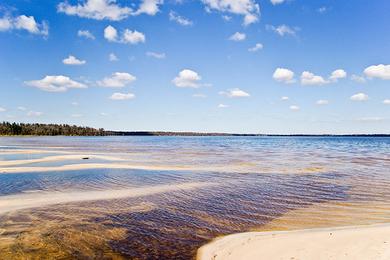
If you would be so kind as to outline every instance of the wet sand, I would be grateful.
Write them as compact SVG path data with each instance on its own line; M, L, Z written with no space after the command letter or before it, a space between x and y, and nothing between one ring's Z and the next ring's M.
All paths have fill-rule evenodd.
M202 247L198 251L197 260L203 260L232 259L236 260L267 259L289 260L294 259L305 260L318 259L369 260L390 259L390 224L383 225L360 226L337 228L315 229L292 231L268 232L252 232L235 234L224 237Z

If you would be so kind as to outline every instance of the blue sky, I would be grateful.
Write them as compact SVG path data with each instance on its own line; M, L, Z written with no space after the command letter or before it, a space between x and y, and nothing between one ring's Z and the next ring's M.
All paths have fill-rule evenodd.
M0 4L0 121L66 123L116 130L151 130L256 133L390 133L390 2L386 0L337 0L332 1L276 0L205 0L201 1L167 0L116 1L112 0L72 0L64 1L3 0Z

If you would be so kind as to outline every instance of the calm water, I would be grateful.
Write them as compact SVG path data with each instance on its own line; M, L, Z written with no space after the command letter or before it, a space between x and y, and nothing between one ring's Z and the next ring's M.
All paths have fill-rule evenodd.
M327 137L323 138L253 137L39 137L35 138L0 138L0 213L0 259L29 257L47 259L53 258L158 259L190 259L195 256L197 248L218 236L253 230L288 229L324 226L363 224L390 222L390 138L355 138ZM131 192L131 196L108 197L119 191ZM61 166L87 164L83 169L74 167L64 170ZM199 186L181 186L194 183ZM24 205L19 208L11 208L16 205Z

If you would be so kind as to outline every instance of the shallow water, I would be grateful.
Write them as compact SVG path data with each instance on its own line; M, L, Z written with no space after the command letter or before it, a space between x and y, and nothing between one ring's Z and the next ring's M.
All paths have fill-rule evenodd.
M277 137L51 137L17 138L0 138L0 157L9 160L32 160L0 168L0 206L0 243L0 257L62 258L153 259L190 259L195 256L197 248L217 236L252 230L281 230L321 226L350 225L390 222L390 138L377 138L327 137L321 138ZM91 164L104 162L105 168L90 168L66 171L52 170L52 167L71 164ZM158 166L166 170L146 170L110 168L111 163L117 165L116 157L122 165ZM41 158L64 154L80 156L80 160L56 158L52 161L32 161ZM11 209L7 203L11 200L22 203L28 197L30 206L19 210ZM137 195L113 198L108 195L120 191L138 190ZM26 167L51 167L49 171L26 171ZM113 157L105 160L92 157L106 155ZM41 203L45 196L52 199L50 203ZM99 194L99 200L91 200L91 194ZM184 184L203 184L198 186L180 186ZM91 156L90 161L81 159L86 155Z

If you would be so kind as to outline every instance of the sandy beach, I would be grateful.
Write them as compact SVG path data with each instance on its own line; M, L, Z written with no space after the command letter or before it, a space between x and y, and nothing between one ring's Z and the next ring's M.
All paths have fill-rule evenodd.
M293 231L259 232L252 232L229 235L225 237L217 239L199 249L197 257L198 260L225 259L244 259L248 260L253 259L262 259L273 260L271 259L286 260L296 259L303 260L320 259L367 260L390 259L390 224L382 224L380 225L356 226L350 227L330 228L312 229Z

